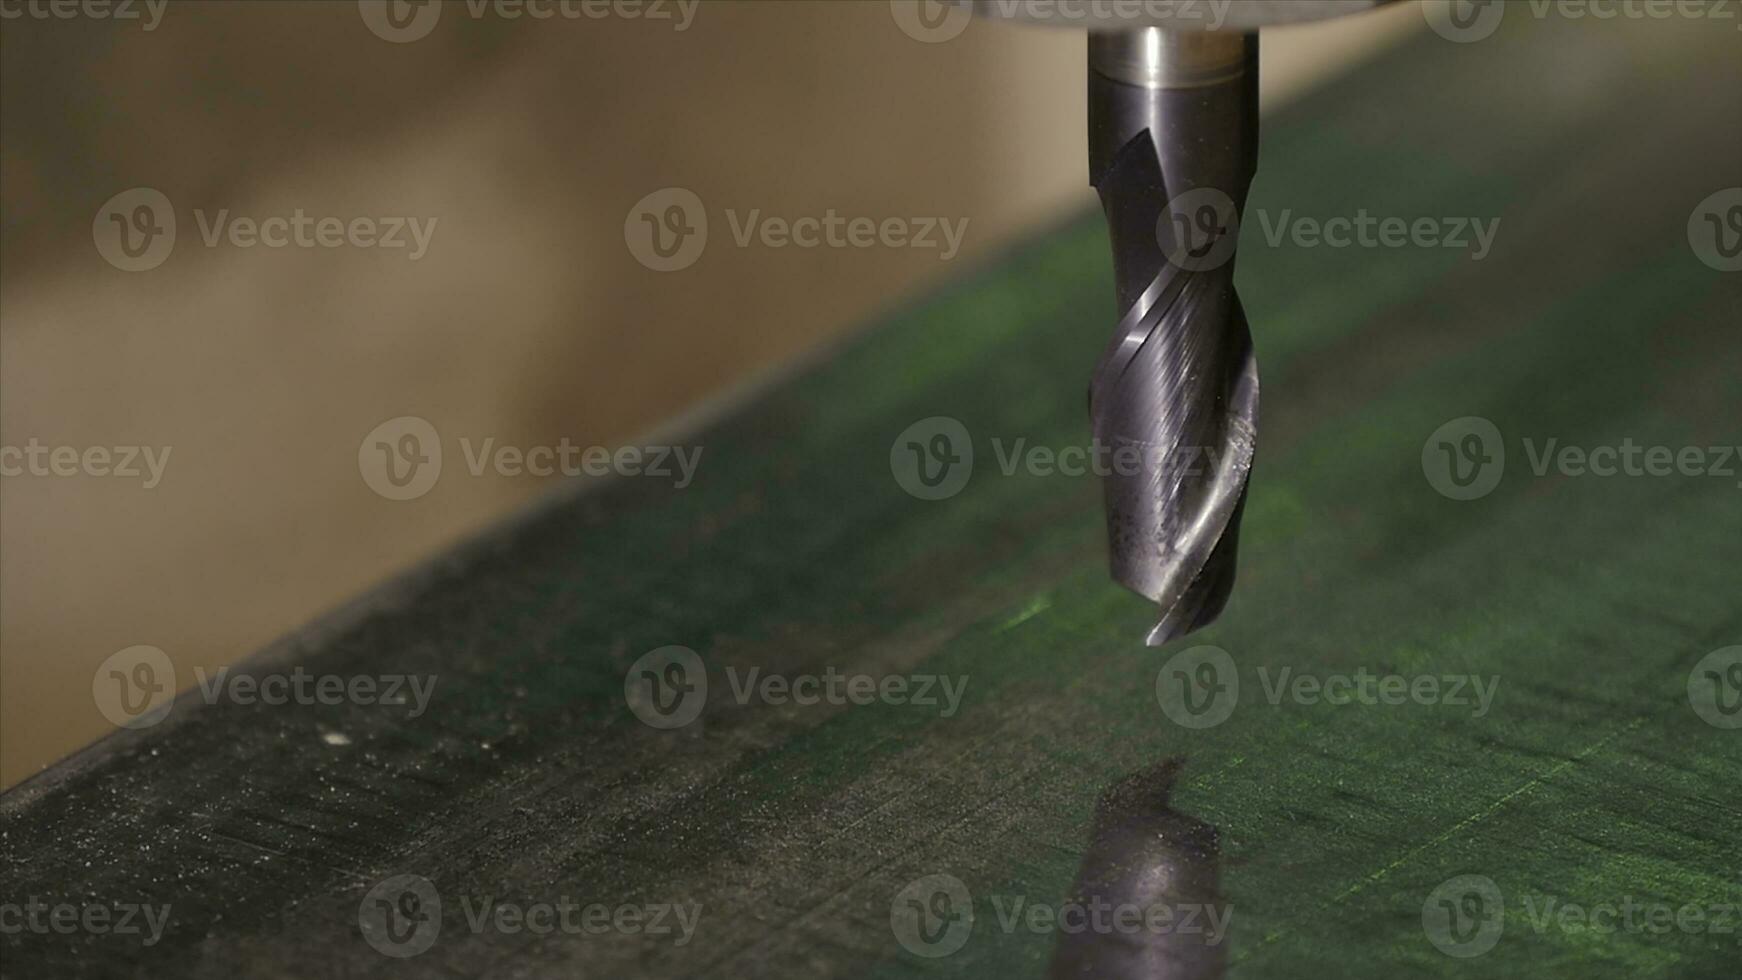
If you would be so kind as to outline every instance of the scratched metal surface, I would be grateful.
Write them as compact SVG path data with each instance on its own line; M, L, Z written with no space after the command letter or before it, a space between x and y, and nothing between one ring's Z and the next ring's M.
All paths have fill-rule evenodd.
M1689 705L1689 678L1704 655L1742 642L1742 478L1536 476L1526 444L1712 446L1742 443L1738 279L1696 259L1688 229L1697 204L1742 176L1742 33L1717 22L1573 22L1513 17L1492 40L1460 46L1429 35L1269 123L1253 209L1263 214L1469 216L1503 220L1483 261L1457 249L1330 249L1268 244L1265 223L1248 220L1240 276L1268 386L1237 591L1219 625L1160 652L1138 646L1150 610L1106 581L1098 490L1091 479L1001 474L993 437L1059 448L1086 439L1083 387L1112 315L1104 235L1086 216L918 305L698 436L707 454L690 490L629 481L542 509L265 654L254 672L434 675L429 710L181 704L162 725L111 739L0 799L0 860L7 902L168 905L160 937L0 932L0 972L8 976L810 976L1230 975L1244 977L1457 975L1726 976L1742 958L1736 932L1600 930L1538 916L1548 902L1585 908L1637 903L1716 910L1742 899L1742 731L1708 725ZM1215 947L1184 933L1118 939L1001 923L1001 911L1092 892L1233 910ZM966 678L958 707L737 704L728 670L788 676L834 671ZM487 895L498 903L699 904L692 935L473 930L466 911ZM1320 679L1363 669L1408 676L1470 674L1495 685L1485 712L1474 705L1339 706L1265 697L1281 669ZM916 500L891 478L890 445L908 424L951 415L973 433L977 460L966 489L945 501ZM710 691L699 719L673 731L646 726L625 706L625 672L644 652L678 643L706 661ZM1506 437L1505 474L1487 497L1459 503L1431 488L1421 460L1430 432L1464 415L1489 418ZM1233 714L1209 729L1175 725L1157 701L1157 669L1194 643L1228 650L1242 684ZM1440 884L1463 874L1492 880L1501 906L1457 923L1454 941L1501 922L1493 949L1469 960L1443 954L1423 923ZM902 911L926 875L958 878L975 915L959 950L929 959L902 946L895 922L949 939L948 921ZM376 884L403 874L425 878L444 905L433 937L397 891L378 921L428 948L405 959L381 954L363 930Z

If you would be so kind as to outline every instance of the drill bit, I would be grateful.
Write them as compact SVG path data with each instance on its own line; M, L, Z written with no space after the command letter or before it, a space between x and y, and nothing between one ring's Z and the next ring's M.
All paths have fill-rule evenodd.
M1207 625L1219 615L1233 586L1239 524L1254 453L1258 405L1257 366L1247 323L1233 284L1238 223L1257 165L1257 35L1236 33L1147 29L1094 33L1089 37L1089 134L1091 182L1100 196L1110 232L1121 320L1093 375L1089 404L1095 445L1114 461L1103 479L1112 577L1158 605L1162 615L1146 640L1153 647Z
M1121 319L1091 382L1090 407L1095 449L1113 462L1103 479L1112 576L1158 605L1161 617L1146 639L1154 647L1208 624L1219 615L1233 588L1239 526L1255 445L1259 386L1249 330L1233 282L1238 223L1257 164L1257 31L1271 25L1325 20L1385 6L1394 0L1223 0L1219 3L1108 4L1097 0L1026 4L997 0L949 0L985 17L1089 29L1089 168L1109 225Z

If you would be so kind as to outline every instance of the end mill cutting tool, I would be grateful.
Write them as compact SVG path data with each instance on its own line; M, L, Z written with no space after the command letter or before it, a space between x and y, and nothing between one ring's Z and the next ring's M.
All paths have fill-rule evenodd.
M1103 483L1112 577L1159 607L1160 618L1145 640L1154 647L1207 625L1220 614L1233 588L1239 525L1256 444L1260 384L1252 339L1233 281L1240 215L1256 171L1258 123L1258 27L1320 19L1374 8L1390 0L1209 0L1115 4L1099 0L1061 0L1048 6L996 0L973 0L976 14L1088 28L1088 152L1090 179L1100 198L1110 232L1119 320L1092 377L1089 396L1093 442L1114 461Z

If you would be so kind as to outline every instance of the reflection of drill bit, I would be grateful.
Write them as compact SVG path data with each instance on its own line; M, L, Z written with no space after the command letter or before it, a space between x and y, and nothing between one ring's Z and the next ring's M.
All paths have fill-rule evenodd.
M1227 931L1233 908L1220 893L1220 845L1218 828L1170 808L1170 798L1181 760L1171 759L1124 777L1101 794L1079 871L1064 907L1075 907L1111 916L1128 916L1126 909L1138 911L1147 925L1117 931L1095 928L1060 931L1048 975L1055 980L1207 980L1225 975Z
M1121 320L1095 372L1090 394L1093 436L1114 463L1104 485L1113 577L1159 605L1163 614L1147 640L1156 646L1209 623L1221 612L1233 585L1238 526L1254 450L1258 403L1257 370L1248 327L1232 282L1238 218L1256 169L1257 35L1147 29L1091 35L1089 97L1091 179L1101 198L1111 235Z

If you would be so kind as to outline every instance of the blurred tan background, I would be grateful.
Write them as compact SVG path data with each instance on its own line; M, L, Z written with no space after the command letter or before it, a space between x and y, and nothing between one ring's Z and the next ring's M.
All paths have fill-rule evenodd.
M161 482L90 476L0 476L0 785L11 785L108 730L92 699L92 671L113 652L141 643L165 649L187 688L194 668L227 664L551 489L535 477L445 478L423 498L396 503L373 492L359 474L358 445L381 421L416 414L447 435L493 436L503 444L621 444L861 324L884 308L965 270L1007 241L1090 205L1083 155L1083 40L1073 33L977 22L941 44L913 39L888 1L707 0L690 20L513 18L448 2L425 38L397 44L376 35L357 2L171 2L154 21L141 2L142 20L10 16L0 27L0 445L171 447ZM968 218L961 254L943 262L938 250L736 247L724 209L773 215ZM197 218L230 216L407 217L437 221L426 255L413 261L408 250L206 246ZM1408 4L1369 17L1271 32L1263 52L1267 110L1423 22ZM709 209L710 245L693 267L666 274L645 269L625 246L625 218L645 194L674 185L694 191ZM164 193L179 222L174 253L150 272L122 272L98 253L92 225L113 195L140 186Z

